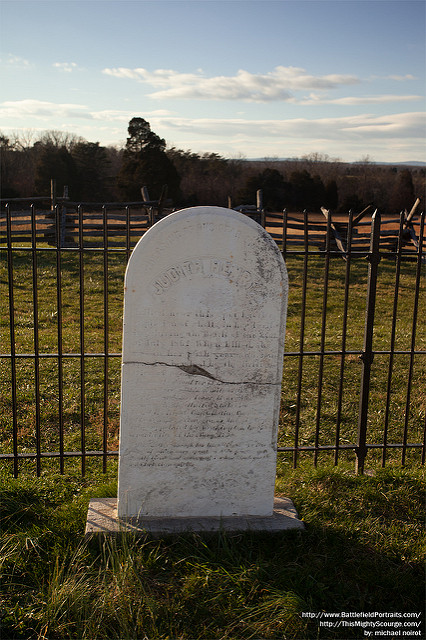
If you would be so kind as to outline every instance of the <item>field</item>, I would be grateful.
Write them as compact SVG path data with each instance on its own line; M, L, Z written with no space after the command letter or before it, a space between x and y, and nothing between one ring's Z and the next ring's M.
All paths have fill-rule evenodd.
M165 639L170 640L280 639L309 640L316 638L343 640L364 637L362 628L320 628L318 620L306 617L336 612L383 612L422 615L424 590L423 557L425 553L423 531L424 477L419 470L384 469L371 476L355 476L347 465L316 470L305 464L293 471L289 465L279 463L277 491L292 497L307 526L306 531L280 534L192 535L161 539L125 537L84 543L82 536L88 501L93 496L113 496L116 490L116 471L114 462L105 477L90 464L84 481L76 463L71 461L66 477L55 474L49 462L39 479L23 473L16 481L2 475L2 567L3 607L2 639L96 640ZM410 620L420 624L419 616Z
M82 254L77 250L63 251L60 257L60 306L57 297L58 267L55 251L38 251L35 272L32 252L16 249L13 258L13 281L16 354L23 356L34 353L35 341L42 356L35 364L34 357L17 357L16 362L16 434L14 443L11 389L12 377L10 358L0 360L0 381L4 390L1 397L1 442L3 452L12 453L14 445L22 454L35 454L39 438L41 452L89 450L117 450L118 440L123 279L127 256L126 252L89 251ZM368 263L363 259L353 259L350 270L347 319L344 310L346 263L339 258L332 259L326 271L323 255L310 251L307 260L305 324L301 324L304 289L304 256L289 253L286 259L290 282L279 440L279 447L292 447L297 435L299 446L335 445L337 427L340 446L356 445L361 368L360 354L363 342ZM415 301L415 262L402 262L399 280L397 305L394 310L395 280L395 263L382 259L379 269L375 328L373 346L377 353L373 362L368 423L368 443L383 445L385 426L387 443L422 443L425 411L426 360L423 353L410 357L412 343L417 351L426 350L426 330L422 319L426 313L425 280L421 277L415 339L413 343L413 312ZM0 331L3 354L11 351L7 303L7 270L4 262L1 286L2 309ZM421 462L421 449L407 450L407 462ZM401 461L401 449L393 448L386 453L390 461ZM370 452L368 458L374 467L382 454L378 449ZM353 451L341 450L340 455L345 460L354 460ZM38 323L35 333L33 308L36 302ZM339 384L343 371L342 400L339 405ZM397 354L382 353L390 350L392 340ZM311 353L300 360L300 351ZM343 337L346 356L341 357ZM396 332L392 335L394 312ZM408 375L412 364L412 380Z
M0 471L3 524L1 535L2 638L20 640L131 640L238 640L296 640L364 638L364 628L319 626L332 612L381 612L414 614L409 620L418 624L424 597L424 477L420 448L406 449L405 466L401 468L401 448L389 448L383 470L381 448L369 451L365 476L354 475L354 450L340 449L337 468L334 464L334 451L318 451L315 468L313 450L300 451L295 470L291 450L278 453L276 493L292 498L307 531L282 534L194 535L160 539L126 536L117 539L84 541L83 534L89 498L116 496L116 459L109 457L106 472L102 474L102 457L86 457L84 478L80 458L66 457L62 475L58 458L42 458L38 474L35 459L20 459L17 479L12 478L12 462L3 459ZM47 247L45 251L16 250L12 256L16 354L29 356L35 349L49 357L19 357L16 361L16 437L14 442L10 358L1 358L1 452L11 453L15 445L20 453L92 450L117 450L118 442L122 297L126 252L65 251L60 255L61 299L57 297L58 265L55 252ZM279 437L280 448L293 447L297 433L299 446L334 445L339 415L339 444L348 445L356 443L361 366L368 264L365 260L352 260L347 321L344 316L344 284L347 265L339 257L329 261L327 278L324 257L312 252L306 257L290 253L287 258L290 286ZM368 443L383 444L385 424L388 443L422 443L425 417L426 362L423 354L412 356L415 263L403 261L395 307L395 262L382 260L379 269L373 363L368 420ZM3 262L0 284L2 353L11 352L7 300L7 269ZM426 350L424 318L426 314L425 278L421 282L414 346L417 351ZM305 259L307 264L305 325L301 328ZM343 369L342 407L338 403L340 375ZM396 350L389 375L390 347L392 341ZM345 357L340 356L346 326ZM34 302L37 308L37 332L34 328Z

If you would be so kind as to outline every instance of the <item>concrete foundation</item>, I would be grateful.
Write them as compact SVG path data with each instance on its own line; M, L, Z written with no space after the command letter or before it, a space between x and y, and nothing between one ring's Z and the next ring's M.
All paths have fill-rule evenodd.
M150 517L119 519L117 513L117 498L92 499L89 504L85 534L86 538L97 534L112 535L124 532L130 532L142 535L148 533L154 535L161 535L176 534L188 532L216 532L220 531L233 532L247 531L266 532L277 532L295 529L304 530L304 523L298 519L298 515L291 500L287 498L281 498L275 497L273 515L268 517L248 516L226 517L210 517L154 518Z

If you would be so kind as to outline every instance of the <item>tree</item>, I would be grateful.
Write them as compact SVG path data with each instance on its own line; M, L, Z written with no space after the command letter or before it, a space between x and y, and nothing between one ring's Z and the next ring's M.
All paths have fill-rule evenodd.
M135 117L130 120L128 127L129 136L126 143L126 151L130 153L137 153L150 150L151 151L156 150L165 151L166 145L165 140L161 138L151 130L149 122L139 117Z
M54 147L58 149L63 148L71 152L74 146L82 143L86 143L86 140L80 136L66 131L48 130L42 133L38 141L41 145L48 147Z
M13 145L8 137L0 132L0 172L1 178L0 185L2 198L6 198L19 197L19 193L14 187L12 183L13 179L14 157Z
M324 205L327 209L336 210L338 205L338 189L337 185L336 180L331 180L325 185L324 198Z
M365 208L365 204L359 197L355 192L346 196L343 201L339 209L340 212L345 213L349 213L351 210L353 214L359 213Z
M390 211L393 213L399 213L407 209L409 211L414 203L415 195L413 181L411 172L407 169L403 169L399 174L395 182L392 192L389 205Z
M307 209L311 209L315 210L320 208L324 204L325 198L325 190L324 185L319 175L312 177L308 171L304 170L302 171L293 171L290 177L290 182L292 190L292 202L293 206L300 210Z
M242 204L256 204L256 193L258 189L262 189L263 193L263 203L265 208L274 211L279 211L288 205L289 197L289 185L285 180L283 175L276 169L267 168L259 174L250 177L247 181L244 189L239 192L239 199Z
M71 194L75 191L77 180L77 173L74 161L71 154L64 145L58 148L51 145L45 145L38 141L34 146L40 145L40 152L36 161L35 174L35 194L46 195L50 193L50 187L51 179L55 179L57 191L58 195L62 193L65 185L68 186Z
M105 197L105 194L108 189L106 182L108 169L110 164L106 148L100 146L98 142L97 143L84 142L77 142L72 148L71 154L75 164L76 176L76 191L70 194L73 200L92 201L100 200Z
M226 159L215 153L204 153L200 154L173 148L166 151L168 156L175 166L181 178L181 189L182 195L180 204L186 206L194 206L199 204L208 205L227 206L228 196L235 197L236 186L239 181L242 171L242 161L237 159L233 160Z
M170 197L174 199L178 198L179 194L180 177L173 163L168 157L165 150L166 146L165 141L152 131L148 122L142 118L133 118L129 123L128 130L129 136L127 140L122 163L117 182L123 197L132 201L141 199L140 187L147 186L151 199L157 199L161 196L162 187L167 184Z

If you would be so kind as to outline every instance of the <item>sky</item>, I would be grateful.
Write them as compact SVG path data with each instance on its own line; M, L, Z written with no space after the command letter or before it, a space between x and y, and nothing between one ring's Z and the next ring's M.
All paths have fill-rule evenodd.
M349 162L368 158L376 162L426 161L425 72L425 1L417 0L82 0L0 0L0 132L36 139L46 129L68 132L103 145L125 145L129 119L140 116L149 122L153 131L166 140L167 146L200 153L217 153L228 158L285 158L319 154Z

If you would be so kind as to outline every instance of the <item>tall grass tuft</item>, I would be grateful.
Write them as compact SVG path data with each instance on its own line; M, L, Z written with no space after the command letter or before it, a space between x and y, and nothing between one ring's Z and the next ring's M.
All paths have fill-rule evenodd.
M89 465L87 479L76 474L65 478L46 471L40 479L24 473L17 480L1 474L5 518L1 538L2 562L2 639L35 640L194 640L310 640L314 638L343 640L336 630L319 628L318 622L301 614L308 612L359 611L423 611L425 538L423 513L425 489L424 470L390 467L362 477L354 475L351 464L314 469L308 461L295 470L281 460L277 475L277 494L291 496L307 530L273 534L253 533L194 535L158 538L128 534L84 541L83 535L89 498L115 494L115 469L105 476ZM359 629L346 629L344 640L360 639Z

